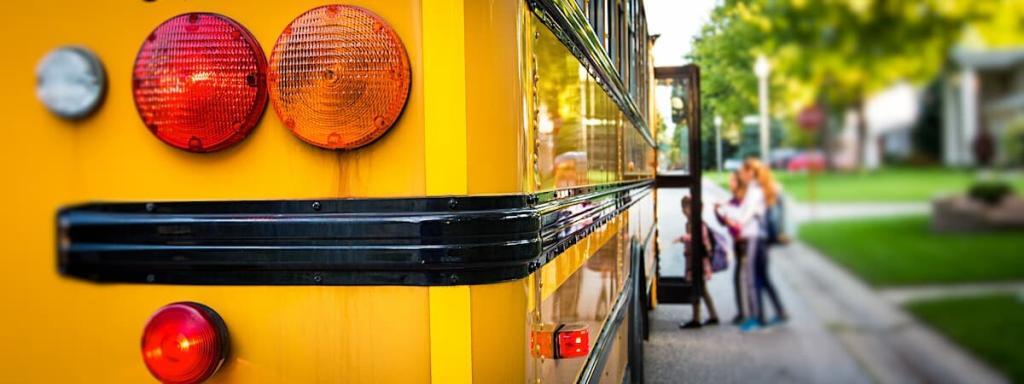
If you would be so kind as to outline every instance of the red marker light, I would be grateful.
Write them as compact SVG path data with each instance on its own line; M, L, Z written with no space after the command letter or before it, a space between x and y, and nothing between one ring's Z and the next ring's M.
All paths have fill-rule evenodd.
M584 325L568 326L563 327L556 333L556 337L558 346L558 358L574 358L587 356L589 352L589 333L588 328Z
M229 346L227 328L218 314L208 307L197 303L183 302L168 305L157 311L150 319L145 328L142 339L142 354L144 362L155 378L164 383L187 384L199 383L213 375L225 360Z
M588 356L590 348L588 326L581 324L572 324L556 327L552 324L538 326L531 334L531 354L534 358L557 359L583 357Z
M236 22L224 16L210 13L188 13L171 18L152 31L139 50L133 72L133 93L136 107L146 127L161 140L174 147L193 152L210 152L230 146L244 139L257 123L265 108L267 100L266 77L267 63L262 49L249 31Z

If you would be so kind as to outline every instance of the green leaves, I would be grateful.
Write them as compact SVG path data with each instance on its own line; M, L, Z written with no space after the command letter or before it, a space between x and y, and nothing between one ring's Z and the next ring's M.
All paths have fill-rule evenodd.
M710 22L703 29L689 58L702 66L704 100L715 114L722 117L724 130L738 129L743 116L756 113L757 83L752 69L756 56L763 53L772 62L771 91L774 110L791 118L802 108L822 98L833 108L841 110L855 105L869 95L898 81L907 81L918 84L932 79L942 68L953 44L958 41L969 23L984 23L999 9L1016 7L1011 0L1001 0L1002 8L987 2L967 0L726 0L713 11Z

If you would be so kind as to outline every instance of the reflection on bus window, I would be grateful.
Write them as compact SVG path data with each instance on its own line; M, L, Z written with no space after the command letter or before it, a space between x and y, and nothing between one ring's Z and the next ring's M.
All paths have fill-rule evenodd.
M653 174L654 154L646 144L641 134L623 114L608 94L589 72L547 28L540 28L536 37L536 79L537 95L535 151L537 156L535 165L539 183L538 190L559 189L648 178Z

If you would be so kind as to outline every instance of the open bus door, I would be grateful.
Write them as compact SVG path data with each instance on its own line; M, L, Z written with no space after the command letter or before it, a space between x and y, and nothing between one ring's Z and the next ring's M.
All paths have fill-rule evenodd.
M693 64L676 67L655 67L655 93L654 97L656 116L651 119L657 128L658 149L657 153L656 196L657 233L655 274L656 280L656 299L658 303L691 303L701 294L704 287L702 259L706 250L702 247L693 247L692 244L703 244L700 220L686 220L682 214L680 202L683 196L690 195L691 217L701 217L703 210L701 187L701 161L699 67ZM676 240L684 234L684 227L689 225L689 232L695 237L688 247ZM686 280L686 271L692 271L693 281Z

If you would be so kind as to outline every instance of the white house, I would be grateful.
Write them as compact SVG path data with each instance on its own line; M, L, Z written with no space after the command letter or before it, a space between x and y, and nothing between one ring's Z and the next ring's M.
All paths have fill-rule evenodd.
M943 89L943 162L950 166L969 166L975 163L972 147L980 131L986 126L995 141L996 163L1005 163L1007 159L1000 142L1011 124L1024 122L1024 46L1013 49L985 50L971 49L955 49L952 56L953 64L957 67L946 76Z

